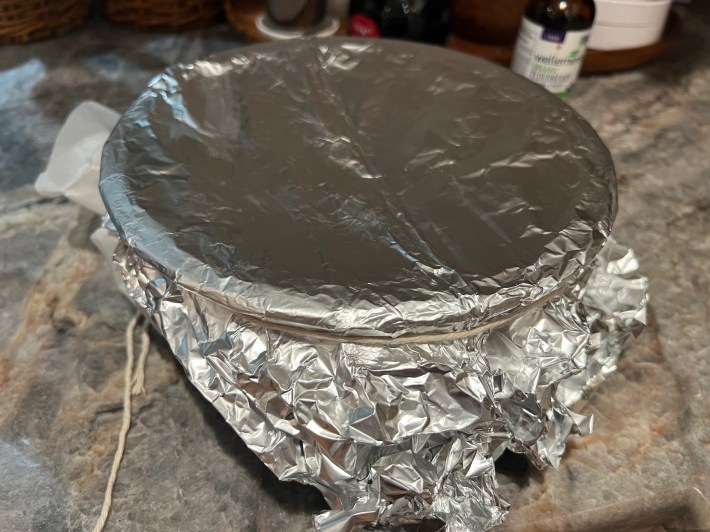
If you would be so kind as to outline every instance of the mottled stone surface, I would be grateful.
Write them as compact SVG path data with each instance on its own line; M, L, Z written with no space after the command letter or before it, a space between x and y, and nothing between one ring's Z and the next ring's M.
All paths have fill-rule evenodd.
M572 441L560 471L531 472L513 456L500 463L502 487L513 505L505 530L611 530L649 528L710 529L710 317L710 6L699 3L684 15L684 38L661 60L639 71L581 80L571 102L598 130L613 152L620 179L620 209L614 235L635 249L651 282L652 309L650 325L628 351L618 370L580 408L596 415L596 430L593 436ZM38 198L29 185L46 164L54 137L68 112L83 99L94 99L122 111L151 77L173 61L189 61L239 44L226 27L180 35L144 34L112 29L97 23L66 37L22 47L0 47L0 308L0 530L90 530L98 514L120 424L125 328L134 310L114 285L109 270L88 239L98 220L68 202ZM326 507L315 489L280 482L251 454L211 406L193 390L161 340L155 337L147 368L146 394L136 398L128 448L116 486L114 507L107 529L116 531L185 530L311 530L311 514Z

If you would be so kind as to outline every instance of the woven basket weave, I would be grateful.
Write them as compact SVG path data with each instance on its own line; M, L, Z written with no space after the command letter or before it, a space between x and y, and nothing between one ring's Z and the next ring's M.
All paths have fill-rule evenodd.
M106 19L115 24L128 26L141 29L172 30L202 27L211 24L221 12L223 0L102 0L103 12Z
M82 24L88 13L92 0L0 0L0 44L24 43L44 39L74 29Z

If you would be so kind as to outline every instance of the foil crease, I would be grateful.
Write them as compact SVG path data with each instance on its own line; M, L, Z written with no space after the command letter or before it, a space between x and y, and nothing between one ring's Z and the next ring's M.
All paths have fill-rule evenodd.
M192 382L278 478L316 486L332 509L315 518L320 532L352 531L377 525L390 530L426 519L439 519L450 532L486 530L504 521L509 506L496 489L495 460L505 449L525 455L536 467L558 466L569 436L589 434L594 420L573 410L574 403L615 368L622 347L645 321L646 285L632 251L608 238L616 211L616 184L610 155L590 125L553 95L499 67L465 55L417 44L380 40L324 39L262 45L171 68L156 78L119 121L103 149L100 191L118 241L113 260L130 298L150 315Z
M317 529L324 532L355 531L377 522L385 530L431 518L442 520L449 532L487 530L503 521L509 506L496 490L494 459L506 448L526 455L535 467L558 466L570 434L589 435L593 419L570 410L573 403L614 369L623 344L643 327L647 305L646 278L641 275L633 251L610 239L598 256L585 287L560 296L510 322L470 338L426 345L375 346L311 340L246 323L228 308L185 289L138 256L121 240L113 258L130 297L150 314L192 382L278 478L317 486L333 509L316 517Z

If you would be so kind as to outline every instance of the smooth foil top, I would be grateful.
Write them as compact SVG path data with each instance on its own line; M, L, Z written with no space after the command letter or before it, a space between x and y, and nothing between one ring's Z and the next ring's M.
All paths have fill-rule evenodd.
M471 327L530 303L571 281L590 263L608 235L616 210L615 178L610 154L589 124L555 96L499 66L446 49L389 40L323 39L271 43L243 48L189 65L176 65L157 77L118 122L103 151L100 189L113 223L134 251L191 291L199 292L242 313L270 321L352 335L389 335L456 330Z

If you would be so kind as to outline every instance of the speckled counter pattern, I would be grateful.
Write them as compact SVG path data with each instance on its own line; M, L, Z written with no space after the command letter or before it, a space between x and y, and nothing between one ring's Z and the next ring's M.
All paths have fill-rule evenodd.
M504 530L710 529L710 312L710 5L697 1L690 12L683 11L684 37L663 59L639 71L580 80L571 102L598 130L611 149L619 175L620 210L614 232L618 239L634 247L651 282L651 324L627 352L618 372L593 393L581 410L596 414L596 431L590 438L574 439L559 471L533 472L509 456L500 465L502 487L513 506ZM134 33L94 24L60 39L25 46L0 49L0 367L0 530L90 530L98 514L120 424L125 328L134 310L113 283L110 271L88 238L98 219L66 201L40 199L29 185L44 167L60 124L79 101L93 99L122 111L154 74L177 60L189 61L239 44L227 27L177 36ZM108 531L209 530L240 531L312 530L312 514L326 507L314 488L278 482L189 384L161 340L155 337L147 368L147 394L136 398L128 448L117 483Z

